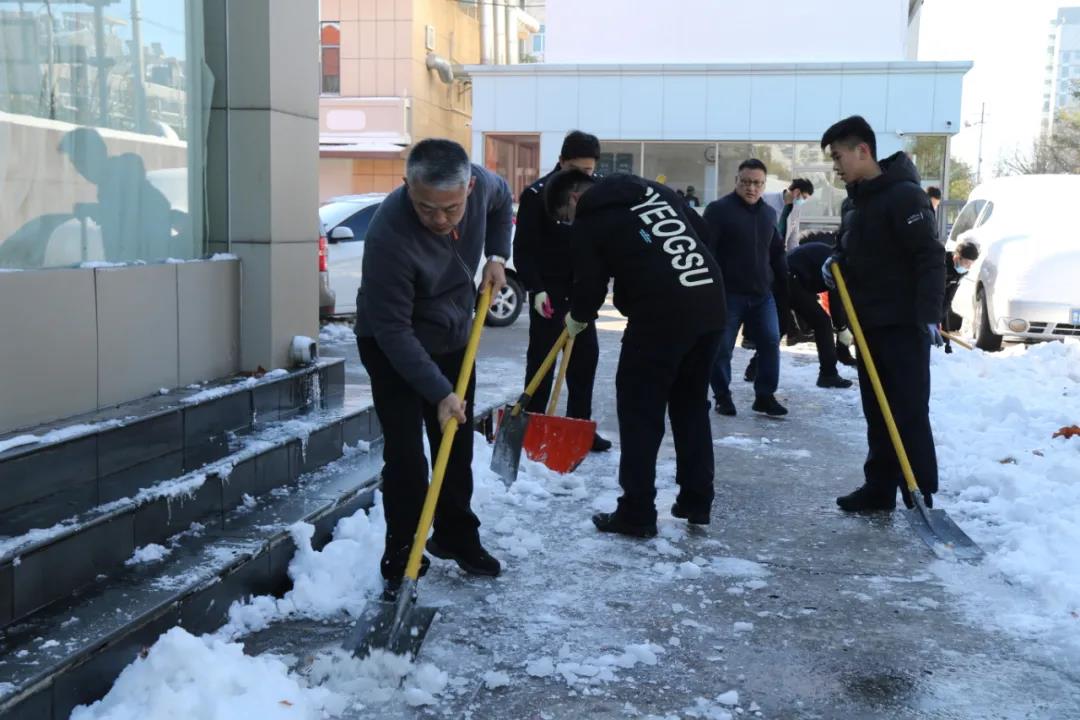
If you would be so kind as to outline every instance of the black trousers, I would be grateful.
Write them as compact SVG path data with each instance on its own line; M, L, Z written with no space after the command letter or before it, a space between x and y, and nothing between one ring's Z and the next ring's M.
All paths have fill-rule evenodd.
M357 338L360 357L370 377L375 410L381 425L384 438L382 480L383 503L386 522L386 541L380 569L384 578L397 579L403 574L416 530L428 485L428 461L424 454L423 433L426 429L433 464L442 436L435 405L428 404L396 370L373 338ZM454 548L473 547L479 544L479 520L471 510L473 438L473 400L475 392L475 367L465 397L467 422L455 436L434 518L434 534L441 544ZM464 348L458 351L431 357L452 384L456 383L465 352Z
M570 363L566 371L567 401L567 417L591 420L593 388L599 353L595 323L590 323L588 327L576 336ZM554 314L549 320L535 311L532 301L534 296L529 295L529 342L526 359L526 384L530 381L565 327L565 315L569 308L569 298L558 298L549 293L554 307ZM558 367L558 361L545 377L526 408L528 412L545 413L554 380Z
M835 375L837 364L836 348L832 320L818 302L817 296L804 288L796 279L792 278L789 282L788 294L791 307L802 321L813 330L819 361L819 374L824 375Z
M930 378L929 358L930 348L926 332L918 325L869 328L864 331L869 349L873 357L889 404L920 490L924 493L933 493L938 491L938 470L933 436L929 416ZM899 462L861 356L857 360L863 411L867 422L868 453L864 466L866 484L881 489L883 494L893 493L904 481Z
M676 479L679 504L691 510L708 510L713 502L714 458L707 398L712 365L720 344L722 331L677 335L655 329L637 328L631 322L624 333L616 378L616 395L621 447L619 480L622 491L617 512L630 523L649 524L656 522L655 495L656 460L665 430L665 409L670 420L676 454Z

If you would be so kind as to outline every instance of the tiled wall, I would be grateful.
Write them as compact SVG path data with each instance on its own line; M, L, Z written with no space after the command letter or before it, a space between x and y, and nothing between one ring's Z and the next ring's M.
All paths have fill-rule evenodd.
M240 268L238 261L199 262L90 269L71 269L0 273L0 374L0 432L106 407L191 383L226 376L239 370Z

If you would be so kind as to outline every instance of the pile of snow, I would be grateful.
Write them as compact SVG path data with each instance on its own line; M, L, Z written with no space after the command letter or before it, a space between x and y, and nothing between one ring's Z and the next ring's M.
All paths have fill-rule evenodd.
M172 552L172 548L167 548L158 544L152 543L136 549L131 557L124 563L129 566L140 564L154 563L162 560Z
M1074 628L1080 606L1080 531L1080 438L1051 437L1061 427L1080 423L1080 342L1015 346L994 354L958 351L950 355L933 353L933 387L931 413L940 469L942 506L988 554L987 564L1036 596L1042 608L1025 607L1002 623L1020 631L1044 631L1045 615L1070 621ZM960 568L946 572L966 595L971 591L972 574Z
M353 327L347 324L341 323L328 323L320 329L318 340L321 345L348 344L356 343L356 336Z
M12 437L5 440L0 440L0 453L15 447L38 443L45 444L54 443L118 426L124 421L120 419L114 419L97 423L87 423L75 424L50 431L40 435L24 434Z

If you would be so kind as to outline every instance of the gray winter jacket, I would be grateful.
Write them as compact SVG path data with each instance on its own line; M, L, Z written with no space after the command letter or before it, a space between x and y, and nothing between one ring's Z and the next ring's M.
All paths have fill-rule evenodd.
M437 236L422 225L413 208L404 185L390 193L381 204L368 229L362 268L362 283L357 296L356 335L374 338L397 372L429 403L436 404L453 391L453 386L430 357L459 350L466 344L476 301L475 274L483 256L511 256L512 197L506 181L482 167L473 164L474 187L468 198L465 214L454 235Z

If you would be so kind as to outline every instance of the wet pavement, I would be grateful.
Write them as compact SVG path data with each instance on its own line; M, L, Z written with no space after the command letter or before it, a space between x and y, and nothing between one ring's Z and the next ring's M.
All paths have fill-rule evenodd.
M856 391L813 388L812 356L784 352L780 398L792 411L780 421L749 413L753 390L740 380L733 389L740 414L735 418L713 417L718 493L710 527L694 529L671 517L674 464L669 434L658 461L660 537L645 542L598 534L588 520L592 511L612 509L617 492L615 454L590 457L571 477L536 472L507 493L490 478L478 477L476 504L486 545L504 561L505 571L497 580L467 578L449 563L437 561L421 584L421 601L442 607L425 643L421 659L449 672L449 683L436 705L412 709L403 703L353 709L346 717L564 718L701 717L912 719L1080 718L1080 671L1075 657L984 627L946 590L942 579L954 571L920 543L901 515L852 518L837 511L833 498L859 485L864 444ZM343 623L282 625L251 639L251 646L304 657L341 642ZM618 350L618 332L601 332L602 361L595 396L601 431L615 437L613 376ZM522 320L516 327L487 333L489 357L519 363L525 352ZM740 371L748 355L737 348L735 366Z

